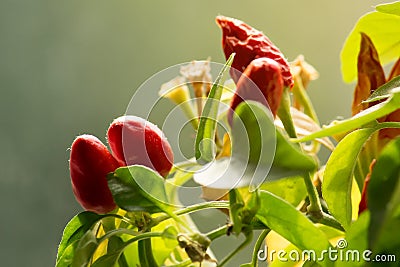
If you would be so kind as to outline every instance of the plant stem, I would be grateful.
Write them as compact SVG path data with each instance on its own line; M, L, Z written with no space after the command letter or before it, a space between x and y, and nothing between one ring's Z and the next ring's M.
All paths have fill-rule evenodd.
M283 95L280 106L278 110L278 115L282 122L286 131L290 138L298 138L296 133L295 128L292 117L290 111L290 101L289 88L285 87ZM308 211L310 215L316 217L317 219L322 216L322 209L317 190L313 184L311 176L309 173L302 176L305 184L310 201L310 206L308 207Z
M225 208L229 208L229 202L227 201L209 201L211 202L206 202L193 205L179 210L173 213L177 216L183 215L202 210L208 209L221 208L219 209ZM158 217L154 219L151 225L153 227L161 222L171 218L172 217L167 214Z
M313 216L318 218L322 216L322 208L319 197L318 192L312 181L311 175L308 173L304 175L303 174L303 178L306 188L309 198L310 204L308 208L308 213Z
M309 215L308 218L315 223L319 223L336 229L343 232L345 231L341 224L333 217L325 213L322 213L322 217L319 219Z
M227 234L228 228L231 226L227 225L225 225L223 226L211 231L205 235L212 241L215 240L217 238Z
M170 173L173 173L181 169L188 168L196 166L198 166L198 164L195 160L194 158L191 158L185 161L179 162L173 165L172 170L171 168Z
M195 131L196 130L198 129L198 116L196 116L193 110L193 108L190 102L191 101L185 101L180 104L180 107L185 115L186 115L192 125Z
M319 118L318 120L317 114L307 93L300 78L296 76L294 79L295 79L295 83L292 89L292 91L295 96L299 101L303 107L304 109L304 113L314 120L319 126Z
M251 265L254 267L258 267L258 251L259 251L261 247L263 242L270 231L270 229L265 229L267 230L263 230L259 236L254 247L253 252Z
M152 238L146 238L148 239L143 239L138 241L138 249L139 261L142 267L143 266L156 267L158 266L154 258L154 256L152 252L151 239Z
M253 231L249 231L247 235L246 234L246 239L233 251L224 258L217 266L217 267L221 267L225 265L228 261L245 247L251 242L253 235Z
M278 115L282 122L286 131L291 138L296 138L297 136L296 132L291 115L290 110L290 97L289 88L285 87L283 92L282 99L280 105L278 109Z

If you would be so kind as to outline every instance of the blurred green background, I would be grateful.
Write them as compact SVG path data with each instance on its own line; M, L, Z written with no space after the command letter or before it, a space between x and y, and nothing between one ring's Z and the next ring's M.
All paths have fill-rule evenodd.
M57 247L63 228L71 217L81 210L80 206L75 202L70 185L68 166L68 148L76 135L84 133L95 134L104 141L106 129L113 118L123 114L135 89L153 74L171 65L210 56L213 61L224 62L221 46L221 33L213 19L219 14L236 17L265 32L290 60L301 54L320 71L320 79L311 85L310 92L321 121L326 123L338 116L349 116L353 85L344 84L341 79L339 55L342 44L359 16L373 9L381 1L361 0L322 1L318 0L248 1L131 1L85 0L55 1L1 0L0 5L0 109L1 113L0 196L1 203L0 238L0 266L54 266ZM224 242L219 244L223 249L215 251L220 258L225 253L227 248ZM207 214L197 218L207 224Z

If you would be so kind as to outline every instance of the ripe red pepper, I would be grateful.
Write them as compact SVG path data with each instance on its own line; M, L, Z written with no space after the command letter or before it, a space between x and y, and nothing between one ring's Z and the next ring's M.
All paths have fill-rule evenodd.
M232 64L232 68L238 70L236 71L231 69L231 75L236 84L237 83L242 73L250 63L252 61L257 58L269 58L275 60L280 66L284 85L291 88L293 85L293 78L290 71L290 66L280 50L260 31L255 29L241 21L236 19L223 16L218 16L216 19L217 24L221 27L223 34L222 43L225 56L228 59L231 54L235 52L236 55Z
M163 133L157 126L139 117L133 116L123 116L114 120L110 126L107 135L109 144L114 157L123 165L133 165L137 164L146 166L158 172L161 176L166 177L171 169L173 164L173 153L170 145Z
M113 198L108 186L106 177L108 173L115 171L120 165L108 150L106 146L96 137L91 135L81 135L76 138L71 146L70 159L70 173L73 191L77 200L84 209L101 214L109 212L116 208Z
M237 88L231 101L230 108L228 112L228 120L231 125L232 121L232 117L235 109L243 100L252 100L260 102L270 108L274 116L276 115L282 97L283 89L283 80L280 65L274 60L267 58L259 58L252 61L245 70L243 74L240 78L237 84Z

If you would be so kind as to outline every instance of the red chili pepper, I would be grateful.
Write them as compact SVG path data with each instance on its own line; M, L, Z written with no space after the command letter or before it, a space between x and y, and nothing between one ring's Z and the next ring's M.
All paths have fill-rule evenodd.
M70 173L73 191L77 200L84 209L102 214L112 211L116 208L113 198L108 186L106 177L108 173L115 171L120 165L108 150L106 146L96 137L91 135L81 135L76 138L71 146L70 159Z
M275 60L280 66L283 80L286 87L293 87L293 78L290 71L290 66L280 50L260 31L255 29L241 21L236 19L223 16L218 16L216 19L217 24L221 27L223 34L222 43L224 52L227 59L234 51L236 55L232 64L232 68L236 69L237 71L231 69L231 75L236 84L237 83L242 73L250 63L252 61L257 58L269 58Z
M232 121L232 117L235 109L243 100L252 100L260 102L270 108L274 116L276 115L281 99L283 91L283 82L280 65L274 60L267 58L259 58L252 61L245 70L243 74L240 78L237 84L237 88L231 101L230 108L228 112L228 120L231 125Z
M122 165L143 165L157 171L161 176L166 177L171 169L173 162L173 153L169 143L161 130L155 125L139 117L133 116L123 116L114 120L110 126L107 133L109 145L114 156Z

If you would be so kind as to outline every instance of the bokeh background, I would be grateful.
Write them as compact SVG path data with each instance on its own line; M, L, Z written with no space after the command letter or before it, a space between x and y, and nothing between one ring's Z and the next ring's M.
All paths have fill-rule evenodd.
M104 141L107 127L114 118L123 114L136 88L153 74L171 65L210 56L213 61L224 62L221 46L221 33L213 20L219 14L236 17L265 32L290 60L301 54L320 71L320 78L311 85L310 94L322 122L326 123L338 116L349 116L353 85L345 84L341 80L339 53L346 36L350 31L360 15L372 10L381 1L361 0L346 1L292 0L270 1L266 0L248 1L139 1L117 0L54 1L2 0L0 4L0 104L1 127L0 134L0 266L54 266L57 247L63 228L71 217L82 210L75 201L70 186L68 167L68 148L76 135L84 133L95 134ZM220 258L237 242L233 237L227 241L221 241L215 251ZM200 214L197 219L202 221L202 229L208 225L210 214ZM249 257L248 252L243 252L240 257ZM229 266L239 266L234 262Z

